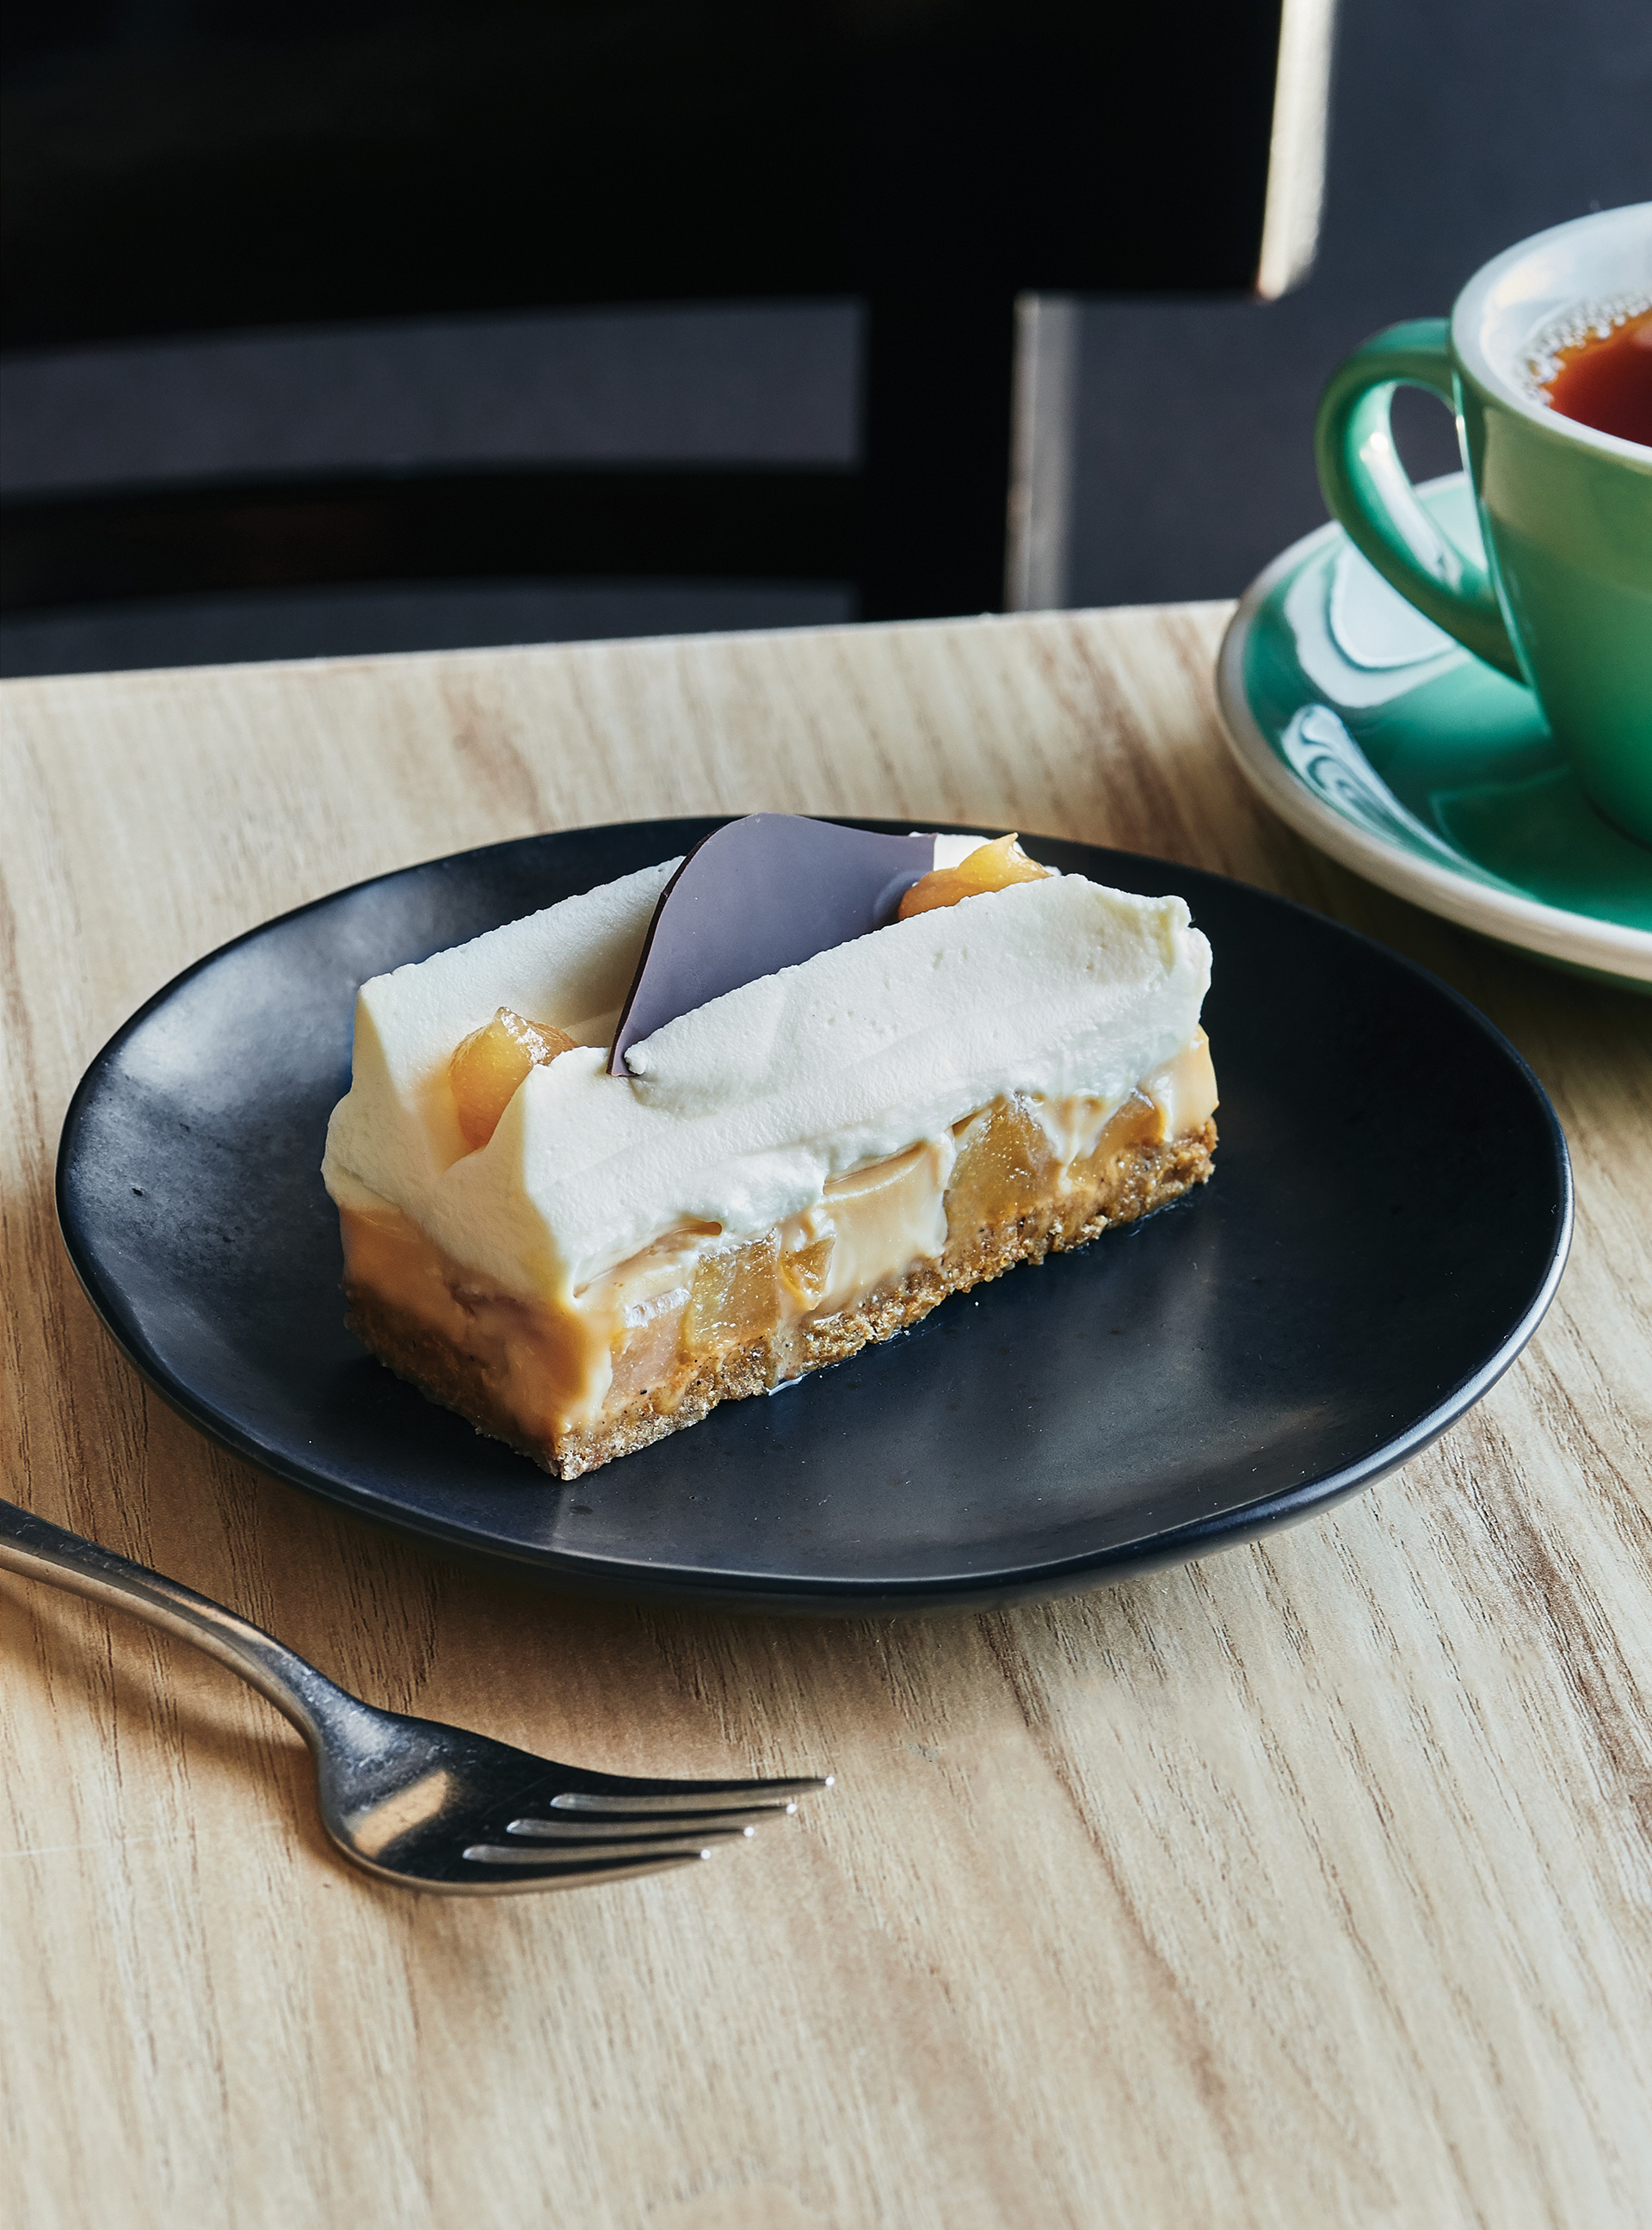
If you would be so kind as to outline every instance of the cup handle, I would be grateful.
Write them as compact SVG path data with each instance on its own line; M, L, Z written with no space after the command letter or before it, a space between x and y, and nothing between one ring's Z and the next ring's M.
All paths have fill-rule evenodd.
M1332 374L1320 399L1314 431L1318 471L1326 504L1364 557L1416 608L1482 660L1518 681L1526 681L1486 566L1462 554L1438 531L1423 507L1395 450L1391 427L1391 399L1397 385L1411 385L1437 396L1461 422L1460 401L1444 318L1395 324L1364 344Z

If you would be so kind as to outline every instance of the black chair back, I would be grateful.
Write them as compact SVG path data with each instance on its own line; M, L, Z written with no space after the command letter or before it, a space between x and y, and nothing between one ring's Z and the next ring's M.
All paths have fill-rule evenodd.
M604 302L858 294L869 303L862 473L398 474L34 500L14 507L3 594L10 609L141 593L481 571L790 574L855 577L866 616L912 616L1002 607L1018 296L1049 293L1253 291L1262 259L1281 50L1281 0L1185 0L1175 10L1046 0L190 0L123 10L105 0L30 0L10 8L4 85L4 345L49 349L147 336Z

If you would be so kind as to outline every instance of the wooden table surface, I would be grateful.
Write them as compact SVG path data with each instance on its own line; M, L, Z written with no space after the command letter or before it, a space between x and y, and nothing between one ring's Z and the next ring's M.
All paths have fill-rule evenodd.
M673 1774L836 1770L840 1785L794 1826L696 1871L563 1896L455 1902L384 1888L331 1854L300 1739L266 1703L198 1653L62 1593L0 1575L5 1804L0 1817L0 2213L10 2225L649 2230L936 2230L1165 2226L1620 2226L1652 2220L1652 1005L1528 964L1393 901L1310 851L1249 799L1221 743L1210 682L1223 606L7 683L0 819L5 1492L238 1607L360 1692L590 1765ZM1524 1358L1442 1442L1333 1516L1123 1588L1011 1611L887 1624L776 1620L610 1605L452 1565L438 1550L371 1530L210 1448L142 1386L80 1294L54 1224L52 1159L71 1086L106 1035L175 970L242 928L342 884L450 849L579 822L759 808L982 822L1150 850L1285 891L1384 938L1455 983L1514 1040L1553 1095L1576 1161L1578 1237L1558 1301Z

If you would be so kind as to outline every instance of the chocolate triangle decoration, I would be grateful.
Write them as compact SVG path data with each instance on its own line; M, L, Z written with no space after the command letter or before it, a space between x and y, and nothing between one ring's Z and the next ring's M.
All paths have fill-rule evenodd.
M904 893L933 867L934 838L878 834L801 816L759 813L726 824L697 845L661 894L610 1053L609 1073L626 1075L626 1051L668 1022L745 984L893 922Z

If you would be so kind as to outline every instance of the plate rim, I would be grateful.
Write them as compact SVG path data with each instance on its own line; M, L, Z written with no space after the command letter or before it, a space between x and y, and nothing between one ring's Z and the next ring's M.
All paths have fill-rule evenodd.
M145 1000L89 1060L65 1109L55 1163L53 1195L59 1234L78 1281L102 1325L147 1386L206 1439L288 1486L392 1533L405 1534L497 1571L502 1568L603 1597L804 1615L897 1615L952 1608L965 1613L1036 1597L1069 1594L1187 1560L1204 1550L1237 1546L1277 1528L1323 1512L1414 1459L1482 1398L1519 1357L1552 1304L1568 1261L1575 1224L1575 1182L1563 1128L1541 1080L1507 1037L1462 993L1423 965L1335 917L1238 878L1152 854L1056 837L1086 850L1119 853L1173 873L1192 873L1309 918L1365 946L1441 995L1506 1055L1530 1090L1545 1118L1557 1176L1557 1212L1543 1276L1521 1316L1494 1350L1404 1433L1352 1463L1266 1498L1097 1550L1006 1571L878 1581L725 1571L706 1577L681 1567L589 1556L558 1547L479 1537L474 1529L431 1514L386 1508L381 1499L305 1467L192 1393L129 1316L119 1288L106 1280L71 1196L77 1134L98 1083L146 1019L205 969L263 933L378 884L546 837L578 838L644 827L674 827L738 816L677 815L543 831L436 856L346 884L253 925L197 958ZM853 826L879 826L870 816L841 816ZM942 822L945 833L981 832Z
M1354 546L1334 519L1300 538L1276 556L1247 587L1223 637L1216 664L1216 693L1226 741L1241 770L1266 802L1300 835L1356 873L1435 914L1521 950L1640 983L1652 984L1652 933L1496 889L1413 854L1393 840L1352 823L1311 790L1278 758L1251 706L1244 680L1244 655L1262 605L1278 586L1333 544ZM1419 494L1468 483L1468 474L1459 472L1416 484Z

